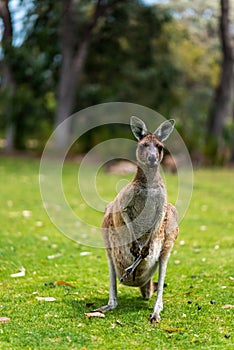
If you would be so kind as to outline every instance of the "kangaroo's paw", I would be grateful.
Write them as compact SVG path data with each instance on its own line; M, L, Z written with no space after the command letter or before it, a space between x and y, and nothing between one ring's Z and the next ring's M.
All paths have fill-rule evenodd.
M133 269L132 265L126 269L125 268L125 272L120 279L121 284L129 275L133 273L134 270Z
M143 260L140 254L136 259L132 265L125 269L125 273L123 275L120 279L120 282L122 282L131 274L135 271L137 267L141 262Z

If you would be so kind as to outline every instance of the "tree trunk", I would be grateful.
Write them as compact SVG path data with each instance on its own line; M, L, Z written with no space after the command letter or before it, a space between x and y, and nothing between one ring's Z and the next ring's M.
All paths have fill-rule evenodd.
M64 7L62 24L61 29L62 57L62 63L60 75L60 79L58 88L57 109L55 119L55 127L56 127L66 120L73 112L77 86L81 76L85 62L91 38L92 32L96 25L99 19L107 14L109 9L113 8L118 3L123 2L123 0L113 0L111 1L97 0L94 9L93 14L87 23L81 36L77 49L75 51L75 43L74 33L77 31L75 27L75 7L78 3L74 0L63 0ZM59 149L65 147L69 139L69 132L70 127L68 122L62 125L57 131L57 138L56 143Z
M234 131L233 129L232 140L232 147L230 160L231 164L233 164L234 166ZM233 127L234 125L234 87L233 90L233 94L232 98L233 96L232 103L232 113ZM234 85L234 80L233 82L233 87Z
M6 92L9 99L13 97L15 90L15 83L12 69L7 57L9 55L12 48L12 39L13 35L12 22L11 16L8 5L8 0L0 0L0 16L3 21L4 29L2 39L3 56L1 64L2 68L2 83L3 89ZM4 111L7 115L8 119L6 130L6 142L5 149L8 153L14 149L14 142L15 128L14 124L12 120L12 103L9 104L6 110L4 107Z
M220 0L221 8L220 25L220 38L222 46L222 62L220 80L218 85L215 91L213 103L210 114L209 118L208 129L208 136L212 138L213 142L218 146L222 138L224 128L226 120L228 116L231 112L232 92L233 82L233 76L234 56L229 26L229 0Z
M63 13L61 29L61 40L62 62L60 74L60 78L58 87L57 108L55 120L55 128L59 125L71 114L72 110L74 97L75 77L73 69L74 33L75 28L74 17L74 0L63 0ZM58 147L62 147L66 145L68 133L69 130L64 130L65 126L59 129L59 135L57 135L56 143Z

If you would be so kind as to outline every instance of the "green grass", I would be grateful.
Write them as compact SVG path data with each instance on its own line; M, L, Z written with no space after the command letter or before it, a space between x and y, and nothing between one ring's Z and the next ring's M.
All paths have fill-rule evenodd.
M0 349L231 349L234 345L234 332L233 309L221 308L227 304L233 304L233 255L233 205L234 199L233 186L234 170L197 170L194 174L194 188L192 201L186 216L180 225L180 233L169 262L166 280L167 286L164 291L164 309L161 322L154 329L148 320L154 303L154 298L149 301L142 300L138 289L123 286L119 284L119 307L107 314L104 319L98 318L86 319L84 313L104 304L108 299L108 273L107 262L104 250L78 244L63 235L53 226L42 206L38 184L39 161L0 158L1 191L0 226L0 317L10 317L10 322L0 322ZM78 214L80 205L86 217L98 224L101 220L101 213L86 209L79 198L79 192L75 190L77 179L77 166L73 164L65 164L64 185L73 208ZM115 184L121 177L99 173L98 180L101 193L108 200L115 196ZM167 179L170 199L176 197L176 177L168 174ZM77 288L68 290L61 285L51 289L48 283L63 279ZM10 274L18 272L22 265L26 270L26 277L11 278ZM37 301L36 296L55 297L55 302ZM32 214L27 218L23 214L26 209ZM57 258L48 259L49 255L61 254ZM85 250L90 255L81 255ZM225 338L225 334L230 334L229 339ZM209 300L216 300L213 305Z

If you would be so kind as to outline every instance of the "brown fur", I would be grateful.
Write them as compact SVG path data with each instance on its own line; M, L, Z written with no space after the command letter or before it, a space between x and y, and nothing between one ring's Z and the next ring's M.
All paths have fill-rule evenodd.
M159 173L158 167L163 157L163 144L159 138L164 139L168 137L173 129L172 121L166 122L156 130L155 134L149 134L146 130L144 123L137 118L133 117L134 121L132 129L137 138L139 133L139 140L137 148L137 156L138 166L136 174L131 183L126 186L108 206L105 213L102 224L102 232L108 258L110 274L110 296L108 304L98 309L100 311L105 312L114 308L117 306L117 296L116 275L124 285L139 287L142 295L146 299L150 298L157 287L157 297L153 313L150 318L151 322L157 322L160 318L159 314L163 307L162 298L162 294L167 263L170 253L178 234L177 212L174 206L167 202L166 195L165 186ZM159 265L159 278L158 285L152 282L152 278Z

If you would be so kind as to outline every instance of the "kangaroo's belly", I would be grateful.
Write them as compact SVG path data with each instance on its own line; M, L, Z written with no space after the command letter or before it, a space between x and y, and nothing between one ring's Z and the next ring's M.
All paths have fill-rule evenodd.
M162 247L161 241L154 237L150 245L149 250L149 254L143 260L133 273L124 280L123 284L131 286L135 286L137 287L142 286L150 280L156 271ZM136 257L131 253L131 249L132 245L128 243L127 245L118 247L113 247L111 251L112 253L112 258L114 263L117 276L120 279L123 275L128 267L135 261Z

